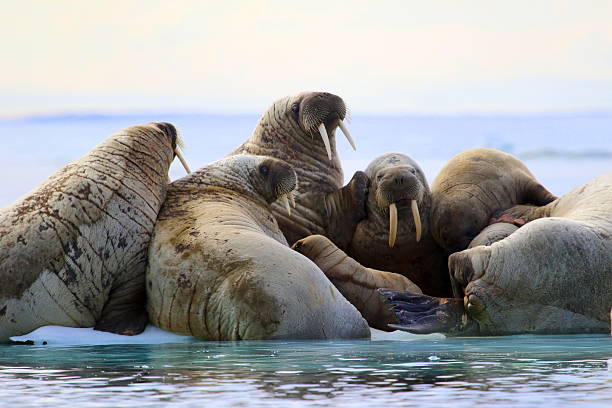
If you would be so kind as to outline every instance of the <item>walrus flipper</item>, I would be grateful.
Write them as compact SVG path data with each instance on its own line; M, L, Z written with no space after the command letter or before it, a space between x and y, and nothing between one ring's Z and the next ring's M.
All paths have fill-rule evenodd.
M148 317L146 309L146 291L144 285L144 274L141 285L126 285L113 289L106 304L103 309L101 318L96 323L94 330L109 332L124 335L136 335L143 332L148 322Z
M453 298L438 298L425 295L419 295L409 292L380 289L379 293L386 298L385 303L392 305L391 311L395 312L399 324L389 324L389 327L400 330L418 334L426 334L439 332L444 333L453 332L462 326L462 320L464 313L463 299Z
M531 204L537 206L542 206L550 203L558 198L539 183L533 178L529 178L526 182L523 192L523 197L522 204Z
M347 185L329 194L325 198L325 216L327 223L325 227L325 235L333 241L336 246L343 250L346 250L351 241L358 223L367 217L366 206L368 189L370 181L367 175L361 171L357 171Z

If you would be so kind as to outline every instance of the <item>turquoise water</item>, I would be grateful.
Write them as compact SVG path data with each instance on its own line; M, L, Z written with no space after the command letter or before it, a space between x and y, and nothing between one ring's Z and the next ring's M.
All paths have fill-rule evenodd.
M518 336L491 338L452 338L430 337L409 341L402 341L216 342L192 342L188 343L73 346L0 346L0 406L107 407L216 407L244 406L263 407L321 406L340 407L398 407L402 406L437 407L510 406L515 407L611 407L612 401L612 338L601 335L580 335L576 336Z

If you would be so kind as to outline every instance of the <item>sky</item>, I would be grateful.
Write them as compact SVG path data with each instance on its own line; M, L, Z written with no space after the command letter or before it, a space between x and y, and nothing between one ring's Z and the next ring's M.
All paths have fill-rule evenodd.
M528 113L612 110L612 1L505 1L491 0L435 1L251 1L114 1L22 0L3 4L2 59L0 66L0 117L65 112L146 112L151 111L237 113L262 112L274 99L305 90L325 90L341 95L353 112L381 114L422 113Z

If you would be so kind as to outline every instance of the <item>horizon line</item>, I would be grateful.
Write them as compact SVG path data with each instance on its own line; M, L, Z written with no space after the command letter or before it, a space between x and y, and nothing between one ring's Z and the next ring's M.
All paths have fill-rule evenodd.
M114 118L156 115L183 116L225 116L229 117L236 116L253 116L262 115L264 112L244 111L240 110L230 111L163 109L138 109L117 111L112 109L94 109L90 110L73 110L8 114L0 114L0 122L50 121L72 118L77 119L96 119L100 120ZM559 109L557 110L540 110L536 111L504 110L491 111L485 110L447 111L443 110L437 111L411 111L397 112L357 111L350 112L348 116L349 120L354 116L365 117L526 117L575 117L612 116L612 109Z

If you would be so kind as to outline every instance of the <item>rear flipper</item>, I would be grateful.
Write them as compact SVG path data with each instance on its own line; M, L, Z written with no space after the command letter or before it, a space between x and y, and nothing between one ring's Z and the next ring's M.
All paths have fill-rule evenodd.
M325 225L325 235L331 239L339 248L344 250L347 248L353 237L357 224L367 217L366 208L367 194L370 181L367 175L361 171L357 171L347 185L329 194L325 198L325 211L324 216L327 221L327 225Z
M118 287L112 290L109 298L102 312L102 316L96 323L94 330L109 332L124 335L136 335L143 332L148 322L148 317L146 309L146 293L143 281L141 285L135 285Z
M396 314L399 324L389 324L389 327L417 334L439 333L451 334L462 329L465 314L464 310L463 299L449 298L438 298L425 295L420 295L409 292L384 289L377 291L386 298L385 303L394 306L390 309Z

